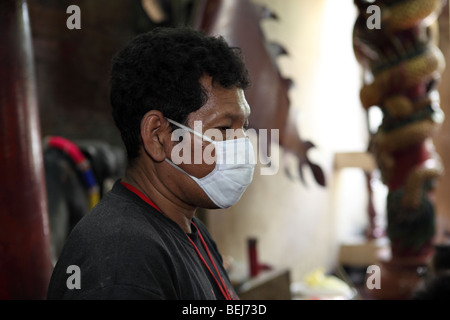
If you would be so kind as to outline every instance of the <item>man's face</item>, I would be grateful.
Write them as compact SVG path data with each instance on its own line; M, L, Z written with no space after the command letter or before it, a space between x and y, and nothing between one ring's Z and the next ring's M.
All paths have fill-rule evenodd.
M245 130L248 125L248 120L250 113L250 108L245 98L244 91L238 88L226 89L217 85L212 84L210 77L204 76L200 81L208 94L208 101L204 106L195 112L191 113L188 117L186 125L191 128L197 130L201 128L202 134L214 140L225 140L241 138L246 136ZM201 178L210 173L215 168L215 162L209 161L208 156L215 156L214 149L210 143L187 131L184 136L188 139L180 142L175 141L168 147L172 150L166 150L166 154L172 154L173 148L177 143L191 143L190 148L182 148L190 151L189 157L191 161L186 161L177 165L182 169L194 177ZM173 168L170 169L171 178L176 180L180 195L179 196L187 201L195 201L200 203L192 203L192 205L208 208L214 208L215 206L198 185L187 175ZM198 157L200 153L202 155L200 164ZM187 155L182 155L185 159Z

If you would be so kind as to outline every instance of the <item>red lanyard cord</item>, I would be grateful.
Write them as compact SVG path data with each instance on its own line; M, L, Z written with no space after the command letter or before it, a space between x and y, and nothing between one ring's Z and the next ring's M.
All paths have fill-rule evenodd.
M186 234L188 238L201 260L208 270L217 284L221 292L227 301L232 299L229 294L226 286L211 255L209 250L204 239L196 225L192 221L192 223L197 230L201 241L204 248L213 266L217 273L219 279L218 281L216 277L205 260L197 247L190 237ZM122 185L123 185L128 189L140 197L144 201L153 207L160 212L162 211L145 195L136 188L129 184L121 181Z
M129 190L134 193L138 196L144 201L148 204L150 205L158 211L161 212L161 210L157 207L155 203L154 203L144 194L136 188L133 186L125 182L121 181L122 186L123 185Z
M214 274L201 254L199 250L195 244L189 236L188 237L189 240L196 251L198 255L214 279L226 300L232 300L229 294L226 286L212 257L204 239L196 225L192 222L192 223L195 227L196 228L201 241L204 248L213 266L216 271L219 278L220 282L219 282Z

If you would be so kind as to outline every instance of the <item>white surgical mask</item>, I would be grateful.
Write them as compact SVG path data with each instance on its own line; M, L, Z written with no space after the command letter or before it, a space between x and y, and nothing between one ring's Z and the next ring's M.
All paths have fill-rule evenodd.
M174 167L187 175L199 185L211 200L220 208L227 208L237 203L245 191L252 181L255 164L254 148L247 137L229 140L215 141L192 129L170 119L166 118L169 122L194 134L213 144L215 148L216 162L215 168L208 174L200 179L189 174L167 158L165 160Z

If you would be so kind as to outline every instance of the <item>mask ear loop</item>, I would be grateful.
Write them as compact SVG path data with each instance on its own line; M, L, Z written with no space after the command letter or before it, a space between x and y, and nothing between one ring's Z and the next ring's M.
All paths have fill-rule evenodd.
M215 141L205 136L201 133L194 130L182 124L168 118L165 118L167 121L178 127L186 130L201 138L206 141L210 142L211 143L215 143Z
M199 132L194 130L193 129L186 126L173 120L166 117L164 118L170 123L180 128L192 133L198 137L216 146L216 141L213 140ZM169 160L168 162L173 166L179 170L187 174L185 171L180 168L177 167L173 162ZM168 160L167 158L166 162Z
M203 139L215 145L215 141L192 129L175 121L168 118L165 118L168 122L182 129L186 130ZM181 172L189 176L194 179L199 180L199 178L194 177L178 166L166 157L165 161L172 165L175 168Z

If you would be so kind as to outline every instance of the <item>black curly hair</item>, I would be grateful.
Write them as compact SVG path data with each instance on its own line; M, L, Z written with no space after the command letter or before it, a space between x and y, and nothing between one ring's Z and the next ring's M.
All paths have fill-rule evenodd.
M112 107L112 116L119 130L126 149L129 162L138 157L141 142L140 131L141 118L150 110L160 110L163 115L176 121L185 124L189 114L201 108L207 102L207 95L203 87L200 83L200 78L204 75L212 76L212 82L228 89L236 87L246 90L250 84L247 68L244 63L240 48L230 47L221 35L216 37L206 35L189 27L159 27L136 37L113 58L110 82L110 99Z

